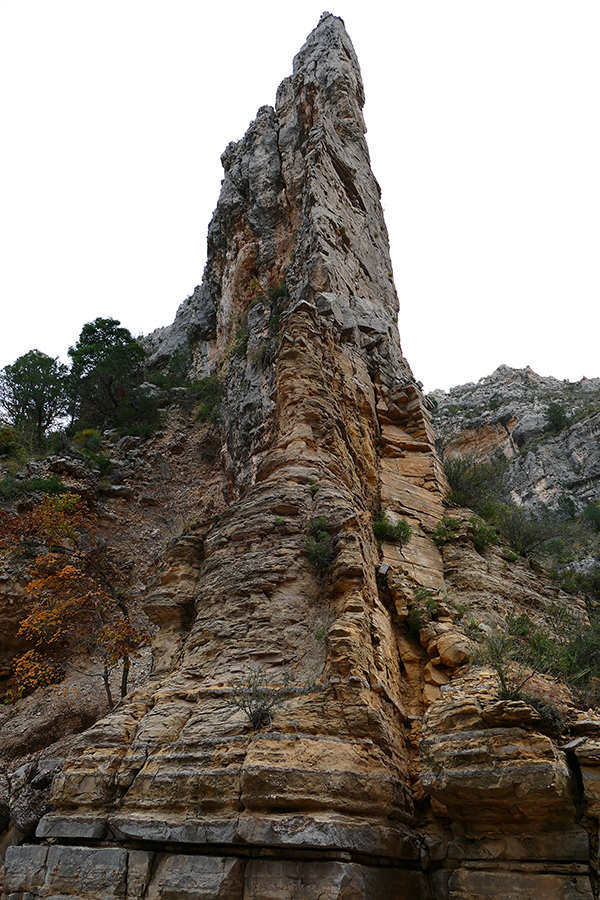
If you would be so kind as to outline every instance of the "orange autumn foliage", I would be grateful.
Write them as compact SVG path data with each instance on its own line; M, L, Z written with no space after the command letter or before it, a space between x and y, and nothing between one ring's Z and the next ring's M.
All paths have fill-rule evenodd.
M17 658L14 670L18 696L41 685L53 683L63 677L74 657L84 652L102 664L104 685L110 708L113 704L109 680L110 671L123 663L121 694L126 691L130 661L150 640L149 633L131 624L126 604L115 588L120 579L106 552L104 545L95 539L93 530L94 520L80 497L71 493L45 498L35 509L20 515L3 514L0 518L0 547L7 552L22 553L35 547L37 556L29 571L30 578L26 590L36 601L34 608L21 622L18 634L34 644L34 648Z
M28 544L37 543L48 545L58 542L78 541L82 529L91 528L95 525L95 518L90 512L79 494L65 493L53 496L45 495L40 503L31 510L16 514L12 514L0 509L0 551L17 552L26 548Z

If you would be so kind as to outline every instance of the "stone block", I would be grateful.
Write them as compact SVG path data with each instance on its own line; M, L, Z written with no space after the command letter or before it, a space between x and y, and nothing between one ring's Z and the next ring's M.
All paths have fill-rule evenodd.
M8 847L6 852L4 872L4 890L7 894L29 892L37 893L44 883L46 862L48 853L48 847L42 846L21 845Z
M424 875L419 872L401 869L374 867L336 861L315 861L307 862L283 860L250 860L247 865L243 900L368 900L429 900L431 895Z
M177 854L166 854L159 857L146 893L143 900L243 900L243 883L244 861L233 857L220 857L192 856Z
M426 683L433 685L440 686L449 683L449 679L445 672L432 663L431 659L425 666L423 670L423 675Z
M41 838L62 838L102 840L106 836L107 830L107 824L105 818L78 815L74 814L70 816L50 813L42 818L36 831L36 837Z
M476 868L460 867L450 879L450 900L498 900L498 898L510 898L510 900L531 900L536 897L545 900L593 900L593 894L588 873L581 871L582 867L573 867L572 871L552 871L552 864L548 864L545 870L542 866L513 865L509 863L504 867Z
M127 871L127 887L126 896L127 900L140 900L145 894L146 889L150 879L153 861L155 854L153 853L139 850L130 850L128 854Z
M473 646L471 641L458 631L449 631L437 637L437 643L438 653L444 665L453 668L457 668L469 662L473 650Z
M46 876L43 889L44 896L64 895L76 897L90 895L96 895L104 900L124 897L126 890L127 866L127 850L112 847L102 848L74 847L55 845L48 849Z

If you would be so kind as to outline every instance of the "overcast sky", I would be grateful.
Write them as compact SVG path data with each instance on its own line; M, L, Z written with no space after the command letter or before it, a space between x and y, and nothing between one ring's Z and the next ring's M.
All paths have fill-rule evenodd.
M401 0L391 2L341 0L329 10L344 19L361 65L367 100L365 111L373 170L381 185L401 309L399 323L404 353L427 390L478 380L502 363L572 380L599 375L600 213L600 3L596 0ZM221 187L220 155L229 141L241 139L259 106L274 103L277 86L292 70L292 59L320 18L324 0L298 3L182 0L0 0L0 368L33 348L64 359L84 324L98 316L115 316L136 335L171 323L179 304L201 280L206 256L206 230Z

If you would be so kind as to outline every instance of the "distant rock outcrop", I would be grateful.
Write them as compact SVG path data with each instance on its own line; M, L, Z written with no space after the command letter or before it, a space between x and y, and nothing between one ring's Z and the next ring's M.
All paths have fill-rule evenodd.
M515 369L503 365L477 382L454 387L449 392L437 391L429 396L434 402L433 418L438 448L444 456L471 456L482 460L501 450L511 461L509 483L513 500L537 513L545 506L554 512L570 500L573 511L582 512L589 502L600 498L600 378L583 379L578 382L562 381L552 377L539 376L529 368ZM558 420L553 424L549 411L553 404Z

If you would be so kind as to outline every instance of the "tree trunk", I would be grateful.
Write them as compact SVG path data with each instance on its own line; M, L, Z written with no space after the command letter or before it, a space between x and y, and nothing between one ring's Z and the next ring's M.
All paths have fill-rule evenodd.
M128 678L130 666L130 660L128 656L125 656L123 660L123 667L121 683L121 699L126 695L127 691Z
M109 709L112 710L114 707L114 703L111 692L109 680L110 669L105 665L103 672L103 681L107 697Z

